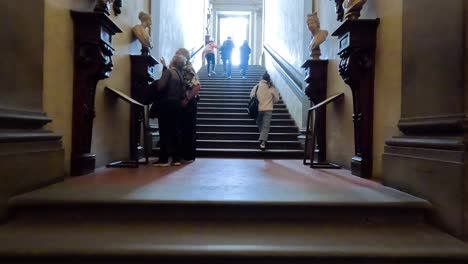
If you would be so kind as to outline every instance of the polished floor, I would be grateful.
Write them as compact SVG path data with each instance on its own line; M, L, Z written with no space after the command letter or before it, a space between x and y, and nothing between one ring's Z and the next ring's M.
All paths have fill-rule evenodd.
M426 259L450 256L458 260L468 260L468 250L463 243L423 222L418 212L429 206L428 202L374 182L353 176L346 170L313 170L298 160L208 159L200 159L195 162L176 167L159 168L148 165L135 169L101 169L90 175L78 177L14 198L9 204L16 209L14 220L0 227L0 241L9 241L0 248L0 256L14 256L35 258L42 257L60 257L93 256L105 259L119 259L127 257L129 261L120 263L135 263L134 258L139 257L152 260L164 257L194 259L206 258L212 261L218 258L253 258L258 261L261 257L324 258L335 264L331 258L348 258L357 260L349 263L362 263L355 258L396 260L384 263L399 263L401 257ZM450 261L437 263L456 263Z
M144 165L137 169L128 169L106 168L97 170L94 174L69 179L65 181L40 190L16 197L14 202L48 201L52 202L89 201L104 202L108 201L119 202L147 202L152 201L178 203L206 202L211 203L243 203L252 204L259 203L286 204L290 203L307 205L325 203L334 205L358 203L391 205L395 203L421 204L422 200L418 198L384 186L378 183L353 176L346 170L316 170L304 165L298 160L263 160L241 159L207 159L199 158L194 163L162 168Z

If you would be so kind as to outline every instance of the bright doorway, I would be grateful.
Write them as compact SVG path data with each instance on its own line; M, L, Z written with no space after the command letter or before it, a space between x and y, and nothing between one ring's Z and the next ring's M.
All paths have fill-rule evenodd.
M250 14L243 12L226 12L218 16L218 38L220 45L226 40L228 36L232 37L235 45L232 56L232 65L239 65L240 61L240 55L239 48L243 43L245 39L249 42L249 46L251 46L250 39Z

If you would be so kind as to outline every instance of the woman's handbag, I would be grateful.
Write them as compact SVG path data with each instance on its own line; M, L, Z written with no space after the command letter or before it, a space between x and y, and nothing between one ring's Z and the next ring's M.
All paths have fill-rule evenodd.
M247 110L250 117L254 119L256 119L258 115L258 110L259 102L257 97L258 85L256 85L255 89L255 94L250 100L248 104Z

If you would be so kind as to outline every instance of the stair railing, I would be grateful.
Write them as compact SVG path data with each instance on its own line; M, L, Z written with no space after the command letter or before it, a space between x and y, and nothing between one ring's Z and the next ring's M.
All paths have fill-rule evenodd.
M316 143L316 136L315 131L317 131L319 125L324 124L319 118L325 118L325 115L316 115L316 118L313 118L315 112L320 111L324 107L329 104L338 100L344 97L344 93L340 93L329 97L323 101L308 109L306 133L305 146L303 165L310 165L311 168L330 169L338 169L341 167L337 165L332 163L317 161L319 162L314 161L315 157ZM310 162L307 162L307 149L309 145L309 140L311 140L310 158ZM312 131L311 129L311 123L313 124Z

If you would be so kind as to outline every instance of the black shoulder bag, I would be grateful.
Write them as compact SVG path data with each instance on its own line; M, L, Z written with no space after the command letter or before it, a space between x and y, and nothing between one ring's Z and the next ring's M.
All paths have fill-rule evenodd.
M256 85L255 89L255 94L250 100L248 104L247 110L250 117L254 119L256 119L258 115L258 111L259 101L257 97L257 93L259 85Z

